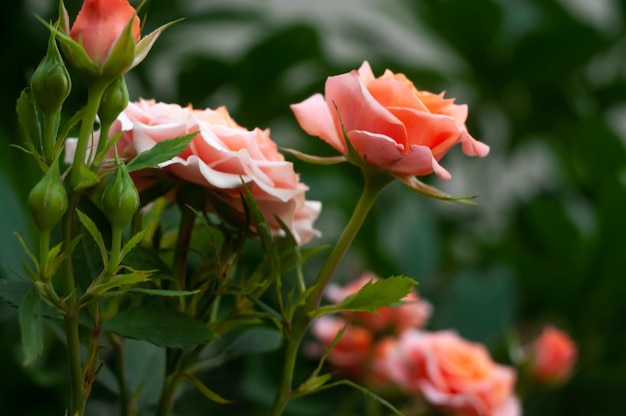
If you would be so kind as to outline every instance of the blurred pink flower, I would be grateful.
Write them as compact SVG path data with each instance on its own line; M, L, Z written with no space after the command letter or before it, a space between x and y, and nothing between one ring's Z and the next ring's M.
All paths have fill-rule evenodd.
M361 159L372 165L400 176L427 175L434 172L442 179L449 179L452 175L437 162L455 145L461 142L464 153L471 156L486 156L489 150L488 146L474 139L467 131L465 124L467 116L467 105L454 105L454 99L445 99L442 95L418 90L404 74L395 74L387 69L382 76L375 77L368 63L364 61L359 69L328 78L325 85L325 97L318 93L291 107L300 125L308 134L320 137L345 156L347 151L343 130Z
M540 335L534 342L531 347L530 355L531 369L533 376L540 380L551 382L560 383L568 380L570 376L577 359L577 347L568 334L550 325L544 327Z
M516 379L516 373L514 369L493 362L487 349L481 344L469 342L452 331L433 332L433 333L409 330L400 337L394 350L389 352L379 365L398 386L410 393L422 395L428 403L441 409L462 415L483 416L517 416L521 414L520 404L514 394L514 387Z
M339 370L345 375L354 379L362 379L368 372L367 367L373 344L373 335L368 329L350 325L346 326L347 322L343 319L339 317L326 315L317 319L312 323L311 331L317 342L309 344L309 354L313 356L321 356L330 345L342 328L346 327L339 341L330 352L327 359L332 366Z

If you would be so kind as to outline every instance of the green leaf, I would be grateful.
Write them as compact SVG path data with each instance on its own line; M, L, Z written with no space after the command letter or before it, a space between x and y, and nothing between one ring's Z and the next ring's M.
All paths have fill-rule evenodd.
M333 376L330 374L324 374L319 376L313 376L308 379L298 387L297 392L300 393L311 393L316 391L329 380Z
M41 129L34 98L31 96L30 91L25 89L21 93L17 101L16 110L19 124L23 134L27 149L35 156L38 161L41 161L40 155L41 133Z
M253 223L256 229L264 249L266 258L268 258L272 273L276 276L279 274L280 268L280 260L277 247L271 234L269 226L256 202L254 197L247 186L242 180L246 205L252 217Z
M122 311L109 320L103 323L103 329L131 339L144 340L158 346L173 348L186 348L204 343L210 339L212 335L211 331L200 321L173 309L168 308L158 302L150 302L140 307Z
M200 392L211 401L222 404L227 404L233 402L223 398L219 395L211 390L207 387L199 380L191 375L186 373L182 373L181 376L186 379L190 381L196 388Z
M200 290L189 291L179 290L154 289L144 288L131 288L126 292L158 296L167 297L189 296L196 294L200 292Z
M27 365L31 363L40 355L43 350L44 345L43 336L44 329L43 324L43 317L41 312L42 306L42 300L40 294L33 285L21 302L19 309L19 319L22 343L24 354L24 359L23 364Z
M89 168L82 164L78 165L80 173L80 179L78 183L74 186L74 190L76 191L89 188L99 183L100 179L98 175L89 169Z
M366 284L355 294L347 298L338 305L328 305L311 312L312 318L332 313L344 311L365 311L374 312L378 308L389 306L399 301L409 293L416 283L413 279L403 276L396 276L378 280L374 283L371 281Z
M300 160L308 163L320 165L331 165L346 162L347 160L345 156L341 155L339 156L325 157L310 155L304 153L294 149L288 148L282 148L280 149L293 155Z
M127 164L127 168L128 172L136 171L141 169L155 167L160 163L167 161L180 154L188 146L191 141L199 132L195 131L183 136L178 137L162 141L157 143L150 149L144 152L139 153L136 157Z
M133 236L132 235L131 239L126 242L124 246L120 252L120 260L123 260L126 255L136 246L141 242L147 230L146 231L145 229L140 231Z
M33 283L23 280L12 280L0 279L0 298L11 305L15 307L19 307L21 305L24 298L31 288L33 288Z
M108 252L101 233L95 223L86 214L81 211L77 209L76 212L82 225L84 226L92 237L99 248L103 264L108 264Z

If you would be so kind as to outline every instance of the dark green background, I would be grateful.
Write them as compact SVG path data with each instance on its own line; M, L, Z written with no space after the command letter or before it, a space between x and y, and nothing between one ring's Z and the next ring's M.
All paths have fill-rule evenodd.
M404 273L420 281L420 293L436 305L431 329L457 328L464 337L487 343L501 361L504 337L516 328L523 338L535 335L542 324L551 322L573 334L581 353L573 380L561 390L536 392L525 403L526 415L622 415L626 408L626 105L626 2L619 0L239 0L149 0L145 32L180 16L187 19L166 31L144 63L127 77L132 99L142 97L203 107L226 105L240 125L269 127L278 144L312 153L329 153L326 145L300 131L288 106L322 90L325 77L351 70L367 59L378 76L386 68L405 73L421 90L442 91L469 105L469 132L492 147L487 159L467 158L456 148L441 161L454 176L447 184L430 177L429 182L454 194L478 194L479 208L446 204L416 196L396 183L385 190L336 278L348 280L367 268L383 276ZM1 60L0 117L0 256L2 276L11 279L20 273L22 251L12 233L18 231L32 242L29 220L23 206L37 171L25 155L8 144L20 142L14 111L15 101L45 51L48 32L32 15L55 19L56 1L13 0L0 5ZM63 415L66 390L62 347L57 343L35 364L22 370L15 312L0 304L0 414ZM254 415L270 397L279 353L247 357L209 376L208 383L225 396L238 398L237 405L217 407L191 394L179 409L179 414L231 414ZM326 203L318 226L324 233L323 242L332 242L352 209L360 188L359 172L349 166L315 167L295 162L303 180L311 187L309 197ZM293 415L338 414L335 397L360 398L359 394L341 390L291 407ZM79 108L85 88L77 77L67 110ZM80 2L66 1L73 16ZM95 397L107 401L105 393Z

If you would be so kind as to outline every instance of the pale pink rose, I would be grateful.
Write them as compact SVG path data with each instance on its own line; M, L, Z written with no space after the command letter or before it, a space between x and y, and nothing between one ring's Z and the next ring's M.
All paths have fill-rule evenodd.
M140 153L150 149L159 142L191 133L198 132L187 148L177 156L160 164L162 172L184 181L205 187L212 195L235 209L234 217L243 217L244 210L241 202L242 180L246 183L274 234L283 233L276 216L285 223L299 244L304 244L320 233L312 227L320 212L321 202L305 200L307 186L300 182L291 162L286 161L269 135L269 130L248 130L238 125L230 116L225 108L199 110L174 104L158 103L153 100L141 100L129 104L111 127L110 136L123 132L116 145L120 157L130 160ZM138 189L145 189L152 180L149 174L139 173L134 175ZM76 141L69 141L66 147L66 161L72 161ZM96 132L92 148L96 147L100 137Z
M113 47L127 25L133 18L132 29L133 37L137 43L140 38L140 21L134 9L127 0L85 0L69 33L70 37L81 44L87 54L96 64L101 65L106 61Z
M400 387L408 392L422 395L431 405L456 414L478 416L517 416L521 414L520 404L514 394L514 387L516 380L515 369L495 363L486 348L481 344L470 342L461 338L454 331L445 331L432 333L409 330L400 337L395 350L387 354L384 364L389 378Z
M442 94L434 94L416 89L413 83L402 74L395 74L387 69L381 77L375 77L368 63L364 62L358 70L328 78L325 85L325 97L318 93L291 107L300 125L308 134L320 137L344 155L347 153L342 127L345 131L348 139L363 161L396 175L403 176L427 175L434 172L442 179L449 179L452 175L437 162L455 145L460 142L464 153L471 156L486 156L489 150L488 146L474 139L467 131L465 124L467 116L467 105L454 105L454 99L445 99Z
M341 318L327 315L314 320L311 326L311 332L317 342L309 345L308 351L310 355L321 356L333 341L342 328L346 327L339 342L333 347L328 356L327 361L334 367L339 370L345 375L354 379L362 379L368 372L368 363L373 344L373 336L371 332L366 329L350 325L346 326L347 322Z
M353 322L361 325L375 332L381 332L386 331L391 328L397 335L410 328L421 328L425 326L432 313L432 307L430 303L420 298L414 288L408 295L401 299L402 304L395 307L385 307L376 309L376 314L368 312L344 312L343 315ZM349 296L357 292L370 281L375 282L379 279L377 276L371 273L365 273L359 278L342 287L335 284L329 284L326 290L326 297L333 303L339 303Z
M570 376L577 359L577 347L568 334L552 326L545 326L540 335L534 342L531 347L530 357L532 374L538 379L550 382L561 383L569 379Z

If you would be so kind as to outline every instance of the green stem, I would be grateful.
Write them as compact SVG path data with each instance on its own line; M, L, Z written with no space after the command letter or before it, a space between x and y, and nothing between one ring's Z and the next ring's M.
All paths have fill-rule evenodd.
M79 132L72 168L70 174L70 182L72 189L76 189L82 179L81 175L83 170L81 167L85 166L88 147L91 142L91 137L93 133L93 127L103 94L108 84L96 82L90 85L88 92L88 99Z
M40 277L41 281L47 282L52 276L46 276L46 272L48 260L50 244L50 231L41 231L39 238L39 251Z
M55 158L55 154L56 124L59 114L58 113L52 114L45 114L44 112L43 123L44 127L43 132L43 151L44 157L46 164L52 164Z
M330 254L315 280L313 291L307 300L306 311L311 311L317 308L319 305L325 289L335 269L347 251L362 225L381 190L393 179L390 175L382 172L364 170L364 188L351 216L339 239L333 248Z
M105 274L110 278L114 276L117 270L117 266L119 265L122 240L122 227L112 226L112 238L110 254L109 262Z
M284 362L279 386L269 416L281 416L290 398L295 366L300 344L310 322L308 312L315 310L319 305L325 288L337 266L347 251L362 225L381 190L393 179L386 173L377 171L363 170L364 178L364 188L351 217L340 237L318 275L312 292L308 299L303 312L295 315L293 326L290 326L289 322L285 322L283 331L287 341Z
M196 214L191 207L181 203L181 217L175 250L175 254L172 271L174 279L178 282L178 290L185 290L186 286L186 279L189 248L192 234L196 218Z
M81 416L84 414L86 396L85 398L83 380L82 367L80 355L79 322L78 318L79 312L79 308L74 275L72 256L69 256L63 263L62 275L63 281L64 293L67 299L66 304L66 312L64 316L65 330L67 345L68 362L71 384L72 399L71 404L71 410L69 414ZM76 209L79 195L72 191L69 201L68 210L63 219L62 230L62 237L64 246L64 250L68 250L71 245L72 237L73 214Z
M156 412L156 416L167 416L169 415L173 405L173 398L174 394L179 382L179 378L177 373L173 373L166 377L164 382Z
M303 325L301 330L295 331L289 336L286 334L287 341L282 371L278 389L274 401L270 410L269 416L281 416L290 398L296 361L299 349L300 343L306 331L307 325Z
M122 340L117 336L111 333L107 333L109 339L113 347L116 358L115 369L119 389L120 411L121 416L131 416L132 411L128 395L128 386L126 381L124 365L124 349Z

